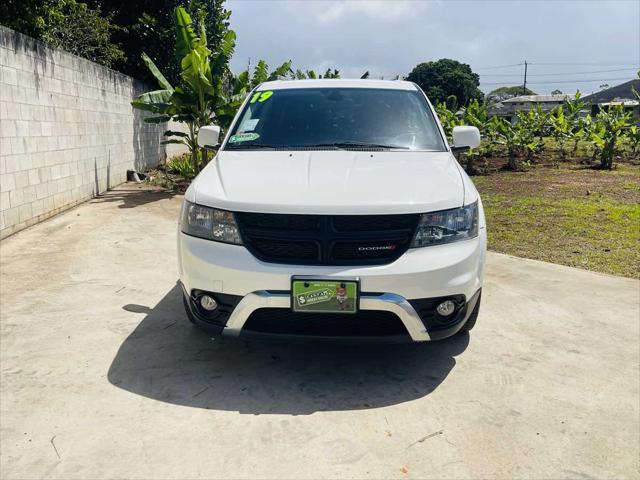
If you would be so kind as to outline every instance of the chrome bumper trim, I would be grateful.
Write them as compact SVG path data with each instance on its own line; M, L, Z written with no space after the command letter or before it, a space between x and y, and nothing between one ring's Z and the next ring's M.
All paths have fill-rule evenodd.
M373 295L361 294L360 299L360 310L382 310L394 313L400 318L413 341L419 342L424 341L429 341L430 337L417 313L408 301L402 296L389 293L385 293L381 295ZM291 308L291 298L289 293L272 293L264 290L250 293L243 297L232 313L222 333L228 336L239 336L244 325L252 312L260 308Z

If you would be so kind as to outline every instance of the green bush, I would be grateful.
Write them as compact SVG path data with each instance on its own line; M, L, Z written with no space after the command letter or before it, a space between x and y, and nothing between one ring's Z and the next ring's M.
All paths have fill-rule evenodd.
M187 153L173 159L169 161L166 167L167 173L181 176L185 179L189 180L194 178L196 174L193 165L191 155Z

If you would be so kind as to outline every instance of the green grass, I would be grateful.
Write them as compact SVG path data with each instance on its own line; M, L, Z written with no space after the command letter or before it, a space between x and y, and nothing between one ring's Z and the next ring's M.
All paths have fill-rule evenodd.
M563 166L559 168L538 168L522 173L503 172L486 177L475 177L474 181L482 196L487 220L490 250L617 275L640 278L640 166L623 165L617 170L610 172Z

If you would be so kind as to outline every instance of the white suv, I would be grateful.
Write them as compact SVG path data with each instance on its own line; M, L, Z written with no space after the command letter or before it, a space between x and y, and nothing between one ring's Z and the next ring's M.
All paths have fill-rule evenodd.
M192 322L222 335L300 337L336 340L426 341L440 339L471 329L478 315L486 250L485 220L478 192L453 155L452 149L478 146L481 138L475 127L456 127L453 132L454 148L449 146L429 100L413 82L327 79L266 82L257 87L245 101L214 158L192 183L185 196L178 237L179 269L187 313ZM208 147L218 146L219 127L201 127L198 143Z

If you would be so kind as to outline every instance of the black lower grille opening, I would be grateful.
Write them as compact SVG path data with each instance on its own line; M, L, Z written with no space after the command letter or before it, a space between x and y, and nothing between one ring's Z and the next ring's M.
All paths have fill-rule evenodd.
M253 312L245 323L244 330L262 333L289 335L344 337L369 337L403 335L407 334L406 328L398 316L391 312L368 310L359 312L355 314L332 314L297 312L284 308L262 308Z
M192 290L190 299L193 313L201 320L216 325L225 326L231 314L242 298L242 296L208 292L200 290ZM218 304L218 308L214 311L210 312L204 310L199 304L198 299L202 294L208 294L214 297Z
M431 332L448 328L462 320L466 312L466 300L464 295L456 295L448 297L431 298L408 300L420 317L427 330ZM448 317L443 317L438 314L436 310L437 305L446 300L452 300L456 305L456 309L455 313Z

